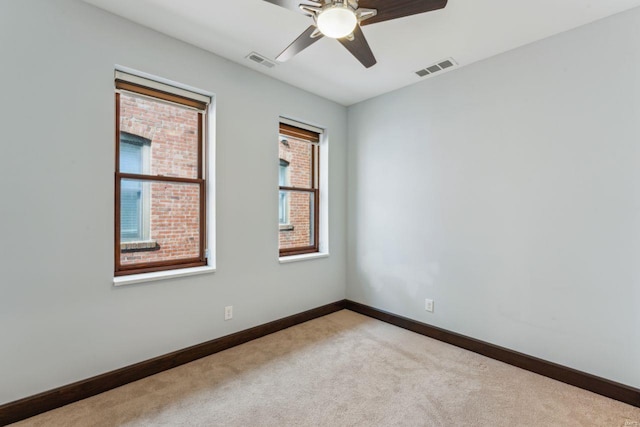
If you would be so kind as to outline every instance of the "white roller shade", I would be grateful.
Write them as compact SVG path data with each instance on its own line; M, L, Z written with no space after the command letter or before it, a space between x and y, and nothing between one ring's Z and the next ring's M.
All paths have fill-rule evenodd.
M324 133L324 129L303 123L290 119L284 117L280 117L280 121L281 123L296 127L310 131L318 134L322 134Z
M146 78L127 73L122 71L116 70L115 73L115 80L118 80L154 89L175 95L195 100L207 104L211 104L211 97L192 91L156 81Z

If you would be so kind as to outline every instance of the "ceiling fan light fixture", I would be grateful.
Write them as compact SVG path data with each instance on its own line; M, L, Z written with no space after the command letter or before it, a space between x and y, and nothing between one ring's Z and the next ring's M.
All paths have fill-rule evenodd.
M326 7L321 10L316 19L316 23L318 28L322 34L328 37L337 39L345 37L351 34L354 30L357 24L358 20L354 11L347 4L337 3Z

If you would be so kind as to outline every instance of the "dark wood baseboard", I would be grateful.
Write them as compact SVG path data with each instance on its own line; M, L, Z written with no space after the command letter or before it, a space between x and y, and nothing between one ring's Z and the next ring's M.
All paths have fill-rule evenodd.
M343 300L280 319L242 331L151 359L61 387L5 404L0 406L0 425L2 426L28 418L36 415L95 395L213 354L290 327L346 308Z
M433 326L349 300L343 300L310 310L190 347L61 387L5 404L0 406L0 427L98 394L210 355L287 328L346 308L350 310L459 347L556 380L635 406L640 408L640 389L635 388L495 345Z
M359 303L347 299L346 309L389 323L394 325L459 347L520 368L593 392L640 408L640 389L635 388L531 356L502 347L436 327Z

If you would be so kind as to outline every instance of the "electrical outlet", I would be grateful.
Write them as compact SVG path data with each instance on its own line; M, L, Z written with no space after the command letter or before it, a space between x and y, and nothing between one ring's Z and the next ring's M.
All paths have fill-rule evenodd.
M226 306L224 310L224 321L231 320L233 316L233 306Z
M431 299L425 299L425 310L429 312L433 312L434 310L434 301Z

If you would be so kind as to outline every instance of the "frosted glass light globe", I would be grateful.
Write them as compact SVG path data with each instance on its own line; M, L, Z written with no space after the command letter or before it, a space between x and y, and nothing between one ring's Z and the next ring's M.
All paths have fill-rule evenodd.
M335 6L324 9L317 18L317 27L322 33L324 35L331 38L341 38L347 36L353 32L357 23L357 19L354 13L350 8L343 6Z

